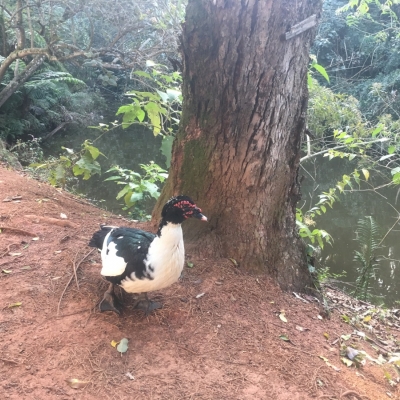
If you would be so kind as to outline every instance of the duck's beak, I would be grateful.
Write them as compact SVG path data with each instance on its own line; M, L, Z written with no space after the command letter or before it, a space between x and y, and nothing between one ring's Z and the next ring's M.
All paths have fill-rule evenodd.
M201 216L200 220L203 221L208 221L207 217L205 215L201 214L200 213L199 218Z
M200 219L202 221L208 221L207 217L203 214L201 212L197 212L193 214L193 218L194 216L196 219Z

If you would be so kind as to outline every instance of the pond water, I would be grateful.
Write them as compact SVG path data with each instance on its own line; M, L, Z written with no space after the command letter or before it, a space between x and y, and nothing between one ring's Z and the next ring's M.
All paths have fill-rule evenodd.
M354 291L354 284L356 280L358 263L354 259L355 251L360 251L360 245L356 238L357 221L366 216L372 216L379 227L379 241L387 234L376 254L376 258L378 265L376 272L376 280L373 285L372 291L374 302L383 302L388 306L395 306L400 299L399 287L400 283L400 271L399 267L400 259L400 224L396 222L399 215L400 205L400 197L397 201L399 187L393 187L385 188L375 191L363 186L362 191L355 190L339 196L341 201L335 203L332 209L328 209L327 213L315 218L316 226L329 232L334 240L332 246L326 244L321 255L321 263L315 266L328 266L331 273L339 274L346 270L346 276L338 278L338 285L349 291ZM330 161L327 157L318 157L312 162L303 164L312 177L302 169L301 174L305 176L302 187L303 197L299 205L303 207L304 211L310 208L310 199L314 205L318 200L318 195L332 187L341 180L343 175L351 173L357 165L341 159L334 159ZM370 184L376 188L384 183L383 178L377 173L371 171Z
M56 156L63 153L62 146L79 151L84 140L88 139L105 155L98 158L102 171L102 176L94 175L88 180L77 179L72 189L77 193L84 195L87 199L103 208L118 214L128 214L122 210L123 200L116 200L116 195L124 187L112 181L103 181L116 173L105 173L110 167L115 165L138 172L144 173L139 164L146 164L152 161L164 168L169 166L171 142L163 143L162 136L154 136L152 132L145 127L133 126L126 129L118 128L102 135L99 130L87 128L74 133L56 137L45 147L45 155L51 155ZM150 199L145 206L146 211L150 212L156 201Z
M400 225L396 223L400 204L396 204L397 187L376 191L356 191L340 196L340 201L335 203L333 209L328 209L327 213L315 219L318 228L327 230L333 238L332 246L326 245L322 251L319 266L328 266L331 273L339 274L346 270L346 276L338 279L338 284L350 291L354 289L353 285L357 276L357 263L353 260L355 251L360 249L355 233L358 220L366 216L373 216L380 229L382 238L395 223L394 228L389 232L377 254L379 262L376 281L373 287L373 294L382 300L387 306L393 306L399 300L400 272L399 268L400 258ZM169 161L166 155L168 151L161 152L162 138L153 136L145 127L135 127L124 130L120 129L105 134L98 140L99 132L92 129L83 130L72 135L55 138L46 152L54 155L59 153L62 145L78 150L84 139L90 139L107 157L99 158L103 172L115 164L141 173L139 163L148 163L150 159L166 169ZM348 174L355 169L355 165L340 159L329 160L325 157L319 157L303 165L307 172L302 168L300 172L305 178L302 185L303 197L299 205L305 211L318 201L318 195L332 187L341 179L343 174ZM107 175L95 176L87 181L81 181L76 185L75 189L102 207L118 214L123 214L121 203L114 198L121 187L112 182L103 182ZM382 184L378 174L371 173L370 182L375 188ZM151 200L145 205L149 213L155 202Z

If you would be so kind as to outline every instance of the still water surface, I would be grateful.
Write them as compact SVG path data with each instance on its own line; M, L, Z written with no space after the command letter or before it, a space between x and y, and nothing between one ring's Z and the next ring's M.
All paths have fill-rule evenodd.
M354 290L353 284L356 280L358 263L354 260L354 252L360 249L360 245L356 238L356 230L358 221L365 216L372 216L378 225L380 232L380 239L387 235L376 255L378 266L376 272L376 280L373 286L374 303L382 301L388 306L395 306L397 301L400 301L400 267L400 224L396 222L399 216L400 204L400 198L396 201L399 188L395 187L386 188L376 191L363 187L363 191L352 191L340 196L340 201L335 203L332 209L328 209L327 213L315 219L318 228L324 229L330 233L333 239L333 244L324 246L321 256L321 264L329 267L332 273L340 273L346 270L346 276L337 279L348 284L341 283L342 287L350 291ZM304 205L303 210L310 209L310 201L314 188L313 205L318 201L317 194L327 190L341 180L343 175L351 173L357 165L341 159L334 159L330 161L327 157L318 157L314 162L303 165L315 177L315 181L302 169L301 173L306 177L302 184L303 198L299 205ZM378 187L385 183L380 175L371 171L371 176L369 180L373 187Z

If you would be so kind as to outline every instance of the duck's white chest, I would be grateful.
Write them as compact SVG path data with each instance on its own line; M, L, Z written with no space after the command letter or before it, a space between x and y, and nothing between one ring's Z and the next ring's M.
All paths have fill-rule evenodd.
M145 278L143 279L131 279L135 277L128 277L123 280L121 284L125 291L135 293L147 292L161 289L169 286L176 282L179 278L183 269L184 263L184 246L182 230L180 225L173 224L169 223L162 228L161 236L154 239L149 248L147 257L144 261L148 273L152 279Z

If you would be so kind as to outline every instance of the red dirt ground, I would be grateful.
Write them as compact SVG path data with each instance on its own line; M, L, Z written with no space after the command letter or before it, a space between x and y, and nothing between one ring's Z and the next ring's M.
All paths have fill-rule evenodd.
M346 367L339 357L340 335L351 333L355 328L341 321L339 313L333 312L330 319L318 319L322 312L317 301L303 302L290 293L284 293L266 277L246 275L226 259L196 259L188 257L195 267L185 268L182 280L166 290L150 295L162 299L164 306L147 317L132 308L133 298L123 293L125 308L122 316L98 312L98 303L107 287L100 275L99 254L87 246L87 242L101 222L116 225L138 226L45 184L0 166L0 387L1 399L182 399L368 399L372 400L400 398L399 386L391 386L385 376L397 377L394 367L388 364L379 366L369 361L360 369ZM129 350L121 355L109 342L129 338ZM379 355L367 343L354 339L352 345L365 349L374 359ZM66 381L75 378L89 383L75 390ZM55 225L48 217L77 224L72 227ZM327 365L319 356L326 357L340 372ZM278 317L283 309L287 319L286 323ZM286 335L292 342L281 340L279 335ZM16 196L21 196L20 200L4 201ZM308 331L299 331L296 326L306 327ZM60 213L66 214L67 220L60 219ZM129 371L133 380L126 375Z

